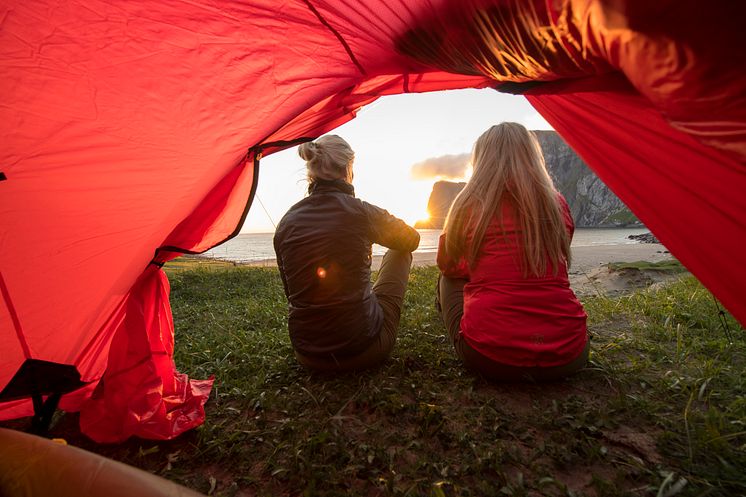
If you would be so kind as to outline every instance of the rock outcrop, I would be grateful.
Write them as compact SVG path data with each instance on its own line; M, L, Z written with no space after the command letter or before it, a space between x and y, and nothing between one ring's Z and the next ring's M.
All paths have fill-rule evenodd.
M586 164L564 141L555 131L534 131L540 143L548 169L554 181L555 185L565 197L568 203L577 227L637 227L642 225L639 221L615 194L590 170Z
M548 169L556 186L567 200L577 227L642 227L641 223L622 202L588 167L582 160L564 141L555 131L534 131L540 143ZM435 182L428 204L429 220L418 222L414 227L421 228L442 228L446 216L453 200L465 184L443 181Z
M419 221L415 224L415 228L424 229L438 229L442 228L451 205L453 201L466 184L462 182L437 181L433 186L428 202L427 211L431 216L426 220Z
M658 239L650 232L637 235L628 235L627 238L629 239L638 241L639 243L656 244L660 243Z

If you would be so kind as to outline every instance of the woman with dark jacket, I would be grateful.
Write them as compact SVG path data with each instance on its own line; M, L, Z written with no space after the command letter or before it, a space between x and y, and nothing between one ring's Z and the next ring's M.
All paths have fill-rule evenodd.
M441 237L437 260L442 273L438 290L441 313L456 353L467 368L495 380L552 380L568 375L585 366L589 351L585 312L569 285L568 269L574 224L565 199L555 188L545 166L541 150L535 136L520 124L502 123L490 128L477 139L472 156L473 175L452 205Z
M327 135L299 147L299 154L306 162L309 183L308 196L290 208L278 225L274 238L274 245L279 269L289 304L289 333L297 360L308 369L345 371L369 368L385 360L392 352L397 336L399 320L412 259L411 253L419 245L419 233L383 209L356 198L352 184L354 153L346 141L335 135ZM371 246L374 242L389 248L383 258L377 281L371 286Z

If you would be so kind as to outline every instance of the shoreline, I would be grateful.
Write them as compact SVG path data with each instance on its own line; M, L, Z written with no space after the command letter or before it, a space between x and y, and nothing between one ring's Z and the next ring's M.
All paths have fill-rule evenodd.
M617 262L634 262L638 261L657 262L673 258L663 244L640 243L636 244L604 245L577 247L572 247L572 263L569 273L571 275L582 275L608 263ZM412 265L416 267L436 265L436 252L414 252ZM276 267L276 258L234 264L251 267ZM373 270L379 269L383 255L374 255L371 266ZM201 255L202 258L215 259Z
M614 272L605 266L611 263L624 263L645 262L656 263L675 259L662 244L639 243L629 244L572 247L572 264L568 272L570 286L578 297L597 295L611 295L625 293L660 282L680 277L676 274L663 274L658 271L641 270L635 273ZM436 252L414 252L412 267L436 266ZM233 263L238 266L257 267L277 267L275 258L245 263ZM383 255L374 255L371 267L374 271L380 268ZM197 256L205 259L220 260L208 257Z

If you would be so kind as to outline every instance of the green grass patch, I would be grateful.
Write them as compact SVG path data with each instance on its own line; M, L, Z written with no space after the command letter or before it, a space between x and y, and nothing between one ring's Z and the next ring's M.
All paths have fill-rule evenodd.
M669 259L664 261L654 262L645 261L625 262L616 262L607 264L608 268L614 271L618 271L630 269L633 270L648 270L674 274L686 272L687 270L677 259Z
M585 300L592 337L591 365L578 375L554 384L495 385L467 373L453 355L433 303L437 268L413 269L394 357L377 369L357 374L311 375L295 362L286 329L286 303L277 269L196 267L169 271L176 336L175 360L180 370L195 378L216 377L204 425L170 442L134 440L115 446L97 446L76 433L72 414L54 430L71 442L213 495L320 496L346 495L519 496L539 495L578 496L746 495L746 342L743 329L727 314L724 326L712 296L691 276L667 286L616 298L596 297Z
M638 219L629 209L625 208L621 208L621 209L605 218L603 223L607 223L615 225L624 225L637 224L641 222Z
M185 255L173 260L167 262L164 266L164 270L170 275L179 272L200 269L225 269L235 267L235 263L206 257Z

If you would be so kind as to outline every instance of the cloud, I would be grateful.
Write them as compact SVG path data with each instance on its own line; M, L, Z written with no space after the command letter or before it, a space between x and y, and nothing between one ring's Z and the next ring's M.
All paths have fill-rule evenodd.
M411 176L415 179L432 179L438 177L445 179L463 179L469 166L470 154L466 153L454 155L446 155L427 159L421 162L414 164L411 169Z

